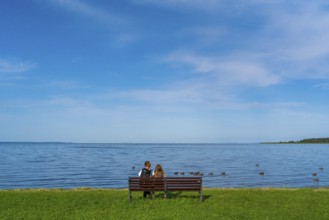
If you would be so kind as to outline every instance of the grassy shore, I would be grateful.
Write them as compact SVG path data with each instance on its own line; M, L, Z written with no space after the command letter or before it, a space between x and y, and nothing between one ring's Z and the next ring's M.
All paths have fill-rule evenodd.
M133 199L130 205L128 202L128 194L127 190L108 189L83 189L63 190L59 189L43 190L0 190L0 219L119 219L263 219L329 219L329 189L324 189L203 189L204 202L199 203L197 192L185 193L172 193L165 199L161 196L164 194L158 193L153 199L141 199L141 192L132 193Z

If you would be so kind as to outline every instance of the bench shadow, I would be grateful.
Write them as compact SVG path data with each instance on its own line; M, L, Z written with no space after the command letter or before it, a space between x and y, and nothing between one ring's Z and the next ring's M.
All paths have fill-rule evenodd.
M190 198L194 199L199 200L199 195L187 195L182 193L184 192L169 192L168 191L167 196L166 198L164 193L157 193L152 197L156 198L165 199L163 198L168 199L185 198ZM208 200L211 196L209 195L203 195L202 197L202 201L204 201Z

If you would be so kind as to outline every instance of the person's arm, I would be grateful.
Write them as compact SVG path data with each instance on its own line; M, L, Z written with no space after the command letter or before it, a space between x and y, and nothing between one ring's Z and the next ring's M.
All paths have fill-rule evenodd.
M141 176L142 170L140 170L138 174L139 178Z

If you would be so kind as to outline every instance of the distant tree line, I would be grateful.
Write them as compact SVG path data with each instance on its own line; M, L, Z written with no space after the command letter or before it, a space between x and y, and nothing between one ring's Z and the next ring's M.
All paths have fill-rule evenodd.
M329 143L329 138L307 138L309 139L304 139L299 141L295 141L291 140L291 141L282 142L282 141L276 143L293 143L291 144L296 143Z
M299 143L329 143L329 138L307 138L309 139L304 139L299 141Z

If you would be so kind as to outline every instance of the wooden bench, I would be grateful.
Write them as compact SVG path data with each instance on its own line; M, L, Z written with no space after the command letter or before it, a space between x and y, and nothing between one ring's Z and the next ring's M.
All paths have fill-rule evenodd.
M202 177L165 177L161 178L149 177L128 177L128 197L129 203L131 200L131 191L163 191L166 196L168 192L179 191L199 191L199 199L202 203Z

